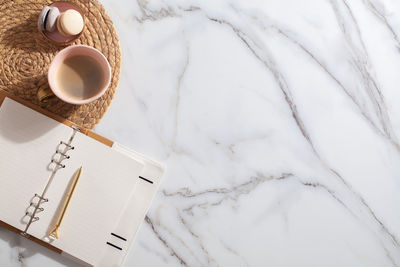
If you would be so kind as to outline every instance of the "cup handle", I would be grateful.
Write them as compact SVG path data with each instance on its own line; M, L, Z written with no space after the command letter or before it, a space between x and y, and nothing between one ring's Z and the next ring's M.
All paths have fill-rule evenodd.
M37 97L40 102L46 102L50 99L48 98L54 97L54 95L50 88L48 87L41 88L40 87L37 93Z

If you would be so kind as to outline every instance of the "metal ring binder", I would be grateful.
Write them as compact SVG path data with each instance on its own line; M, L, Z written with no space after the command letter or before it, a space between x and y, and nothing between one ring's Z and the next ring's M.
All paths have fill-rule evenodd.
M36 221L38 221L40 218L36 216L33 216L33 214L29 212L26 212L25 215L28 216L32 217L33 218L33 222Z
M62 168L63 168L67 167L63 164L61 164L61 163L56 161L52 159L51 162L54 163Z
M77 125L73 125L70 127L76 131L81 132L81 131L80 127L76 126Z
M63 141L60 141L60 144L62 144L66 146L72 150L74 149L74 146L71 145Z
M65 154L67 153L64 153L58 150L56 150L56 154L59 154L63 156L64 157L66 158L64 159L68 159L71 157L68 155Z
M34 196L35 197L39 198L40 200L41 201L48 202L48 199L41 196L35 193Z
M41 212L44 211L44 208L39 206L42 204L49 201L48 198L45 198L45 195L56 173L60 168L55 168L52 172L47 184L43 191L41 195L35 193L34 198L39 198L38 203L33 202L33 198L28 207L35 207L32 213L26 211L25 215L30 217L30 218L23 232L20 234L26 237L30 235L26 232L32 223L38 221L40 218L36 216L37 212ZM60 145L64 145L65 147L64 149L58 148L56 150L56 154L60 154L62 157L57 161L52 158L50 163L55 163L58 167L64 168L67 166L61 163L63 160L70 159L70 156L66 154L69 150L74 150L75 146L72 146L72 142L75 136L76 132L81 132L80 128L76 126L72 126L73 132L68 141L69 142L60 141Z
M36 203L32 202L30 203L30 207L35 207L36 209L36 206L40 203ZM40 207L38 207L38 211L44 211L44 208Z
M32 222L35 222L39 220L40 218L36 216L33 216L33 214L28 212L25 213L26 216L30 216L32 219L33 217Z

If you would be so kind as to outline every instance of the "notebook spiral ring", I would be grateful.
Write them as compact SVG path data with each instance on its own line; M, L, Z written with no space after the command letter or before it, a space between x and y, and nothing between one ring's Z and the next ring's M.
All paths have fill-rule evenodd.
M33 220L32 222L34 222L39 220L41 219L37 216L33 216L33 214L29 212L26 212L25 215L28 216L32 216Z
M60 162L58 162L52 159L51 162L56 164L57 165L62 168L65 168L67 166L65 165Z
M40 199L39 201L42 202L40 201L47 202L49 201L48 198L45 198L37 194L35 194L34 197L36 197Z
M70 149L73 150L75 149L75 147L63 141L60 141L60 144L64 145Z
M66 159L70 159L70 156L63 152L58 150L56 150L56 154L60 154L62 156Z
M29 207L35 207L36 209L36 206L40 203L37 203L31 202ZM44 211L44 208L40 207L38 207L38 211ZM26 212L26 214L27 216L29 212Z
M44 208L39 206L42 204L49 201L49 199L44 197L58 169L67 167L61 162L65 160L70 159L70 155L67 155L68 150L73 150L76 148L71 145L76 133L81 131L79 127L72 126L73 132L68 141L69 142L60 141L59 146L63 144L64 148L57 147L56 153L62 156L57 160L52 158L50 162L61 168L56 168L53 170L48 182L42 194L40 195L35 193L33 198L29 206L34 208L33 212L26 211L25 216L29 216L30 218L23 232L20 234L24 236L28 236L30 235L26 232L32 223L38 221L40 218L36 216L37 212L43 212ZM33 202L34 198L38 198L39 199L37 203Z

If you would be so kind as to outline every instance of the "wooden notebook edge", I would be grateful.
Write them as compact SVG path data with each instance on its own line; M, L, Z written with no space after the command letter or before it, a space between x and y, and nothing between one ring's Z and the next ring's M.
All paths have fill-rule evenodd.
M92 131L74 123L62 117L44 109L34 104L16 97L5 91L0 89L0 106L1 106L5 98L7 97L34 110L44 115L53 119L70 127L75 126L79 127L81 130L81 132L90 137L102 143L107 146L112 147L113 143L113 141L102 136Z
M23 236L26 237L28 239L33 241L46 248L51 250L56 253L61 254L63 251L53 246L48 243L37 238L29 235L30 236ZM18 234L21 234L22 231L21 230L10 225L0 220L0 227L7 229Z
M75 126L80 128L82 133L102 143L107 146L112 147L113 145L113 141L106 138L92 131L82 127L76 124L46 110L29 102L12 95L4 90L0 89L0 107L6 97L7 97L34 110L46 116L66 125L70 127ZM46 242L32 236L28 235L26 238L33 241L42 246L59 254L61 254L63 251L53 246ZM7 229L18 234L21 234L21 230L10 225L0 220L0 227Z

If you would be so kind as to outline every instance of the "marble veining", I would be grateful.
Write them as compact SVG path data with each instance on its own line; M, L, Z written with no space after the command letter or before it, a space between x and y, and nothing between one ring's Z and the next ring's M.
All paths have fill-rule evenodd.
M400 266L400 214L398 210L400 183L400 110L398 85L400 81L400 2L393 0L276 0L232 1L156 0L116 1L104 0L103 4L115 23L121 42L123 57L121 80L114 103L95 131L120 143L165 163L167 167L165 179L126 259L126 266ZM0 232L0 266L79 266L2 228Z

